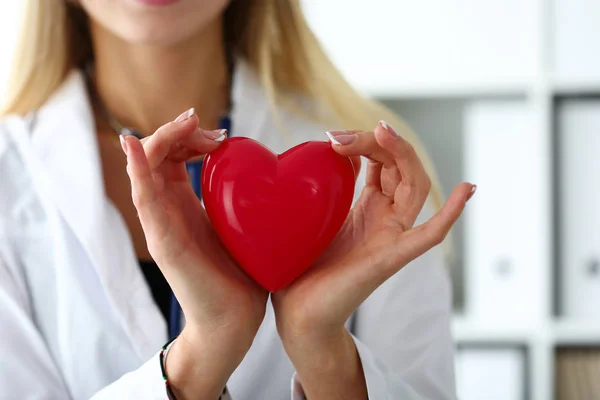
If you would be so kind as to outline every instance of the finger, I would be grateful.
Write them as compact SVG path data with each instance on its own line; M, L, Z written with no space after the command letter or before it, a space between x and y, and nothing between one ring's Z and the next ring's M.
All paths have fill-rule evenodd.
M367 164L366 173L366 187L372 188L378 191L382 191L381 182L381 176L382 172L383 164L372 160L368 160Z
M382 148L377 142L373 132L353 131L328 131L326 133L333 145L334 150L342 155L351 156L355 156L359 154L366 157L371 161L382 164L375 169L367 170L369 181L374 183L370 187L376 188L393 201L394 192L400 180L400 176L393 158L389 152ZM380 173L377 177L377 169Z
M394 177L392 173L388 174L398 183L394 190L394 209L402 225L406 229L411 229L424 205L431 189L431 181L418 155L412 145L397 134L393 127L381 120L374 133L377 143L394 157L395 163L399 174Z
M210 130L205 130L201 128L198 128L198 132L194 132L191 136L185 137L179 142L174 145L166 158L167 159L174 162L196 162L204 159L207 152L205 145L206 138L221 143L226 137L228 131L224 129ZM144 138L141 143L143 143L148 138Z
M338 154L349 157L356 156L363 156L381 163L385 166L391 167L396 164L391 154L382 148L377 142L373 132L351 131L329 131L325 133L331 139L332 147Z
M396 259L401 265L405 265L409 262L418 257L437 245L443 242L452 227L456 222L462 213L467 202L475 193L477 186L469 183L462 183L456 187L442 208L430 219L426 222L406 232L396 248Z
M356 180L357 179L359 175L361 170L362 164L361 156L359 155L356 155L352 156L348 156L351 160L354 169L355 179ZM326 131L326 135L330 138L331 138L330 133ZM350 132L359 132L357 131L347 131Z
M203 130L198 128L198 119L191 110L192 114L186 118L177 120L162 126L151 136L144 143L144 148L151 170L153 170L161 163L171 155L180 152L182 148L187 148L193 151L196 156L208 153L217 149L226 136L226 130L211 131Z
M355 177L355 182L358 177L360 173L362 165L362 161L360 156L354 156L350 157L354 171Z
M176 162L194 163L197 162L204 160L206 156L205 154L198 155L197 152L194 152L186 149L181 152L182 153L174 154L173 156L169 156L169 160Z
M226 138L227 132L225 129L217 130L206 130L200 128L188 135L184 134L180 136L176 133L168 133L163 136L164 141L159 148L159 152L153 152L152 147L148 150L150 166L155 167L165 160L169 160L175 162L186 162L201 159L207 154L217 149ZM150 143L151 146L156 143Z
M153 176L141 142L135 136L121 136L121 142L124 150L127 156L127 170L131 183L132 196L133 202L137 210L144 232L155 232L162 236L160 229L166 229L167 216L163 207L159 200Z
M188 137L185 138L175 146L179 148L179 150L168 154L167 159L177 162L184 161L192 161L192 159L196 159L203 158L205 154L209 153L219 147L222 142L226 139L227 131L226 129L206 130L198 128L198 130Z

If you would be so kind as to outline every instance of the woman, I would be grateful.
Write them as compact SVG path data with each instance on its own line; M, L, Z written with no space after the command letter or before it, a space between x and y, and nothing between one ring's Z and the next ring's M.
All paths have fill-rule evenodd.
M413 135L387 111L355 94L329 64L307 27L295 0L28 0L26 19L0 130L0 348L4 360L0 369L1 398L94 399L217 399L224 391L235 400L288 398L301 399L454 399L449 285L440 249L427 251L442 241L476 187L461 183L433 218L433 202L425 204L432 184L410 141ZM253 137L277 151L306 140L319 139L328 123L368 130L382 116L399 129L382 122L373 131L329 131L334 151L346 156L369 158L361 194L337 238L313 267L288 287L270 296L239 269L216 237L186 177L185 162L217 149L226 135L218 126L222 113L229 113L234 127L229 134ZM167 356L159 352L168 338L169 297L172 288L187 320L180 336L169 346ZM143 139L121 133L120 125L134 128ZM193 105L173 122L164 124Z

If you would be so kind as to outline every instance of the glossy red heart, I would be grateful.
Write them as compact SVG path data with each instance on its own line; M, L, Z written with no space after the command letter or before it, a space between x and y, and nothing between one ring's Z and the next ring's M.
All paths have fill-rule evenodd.
M228 140L216 151L207 156L204 162L202 177L202 190L205 207L212 224L227 249L244 270L264 288L273 292L286 286L308 269L330 244L346 219L353 199L355 179L353 165L349 158L338 155L327 142L305 142L279 155L253 139L237 137Z

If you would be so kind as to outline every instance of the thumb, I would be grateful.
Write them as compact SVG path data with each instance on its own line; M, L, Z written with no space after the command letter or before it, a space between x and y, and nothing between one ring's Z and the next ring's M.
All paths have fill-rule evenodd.
M142 141L149 165L150 169L154 169L166 159L179 153L190 153L190 157L205 154L213 151L217 149L226 137L227 130L219 130L215 131L205 130L198 127L199 119L194 113L194 109L190 109L189 111L183 114L174 121L166 124L161 127L152 135Z
M475 193L477 186L469 183L462 183L455 188L446 202L438 212L428 221L405 232L396 249L398 259L400 259L404 265L423 254L443 241L464 210L466 204Z

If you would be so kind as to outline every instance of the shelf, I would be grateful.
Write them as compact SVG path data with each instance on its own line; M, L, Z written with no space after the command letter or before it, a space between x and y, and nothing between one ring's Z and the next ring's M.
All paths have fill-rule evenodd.
M561 96L576 96L581 95L585 96L596 95L600 97L600 79L596 80L560 80L552 82L533 82L529 83L523 82L468 82L446 83L419 83L411 84L405 83L391 84L385 87L365 85L355 85L368 95L382 99L436 99L502 97L525 97L534 91L536 87L542 85L550 90L550 94Z
M553 323L553 333L554 343L557 345L595 345L600 346L600 321L579 321L571 319L563 319Z
M485 343L494 344L498 343L503 344L529 344L535 342L539 336L539 332L530 328L508 327L501 327L483 326L459 316L454 316L452 323L452 331L455 341L459 344L467 342L472 343Z
M555 95L569 95L573 96L580 95L596 95L600 96L600 80L556 80L552 86L552 90Z
M497 343L522 344L540 344L545 343L552 346L566 345L571 346L600 346L600 321L582 321L563 318L547 324L528 327L504 326L485 326L461 316L453 316L452 330L455 341L460 344L465 342L486 343L493 344Z
M531 85L524 82L499 82L486 82L420 83L410 84L406 83L392 84L388 86L370 86L362 87L363 91L371 96L382 99L416 99L439 98L460 98L483 97L525 97L530 91Z

